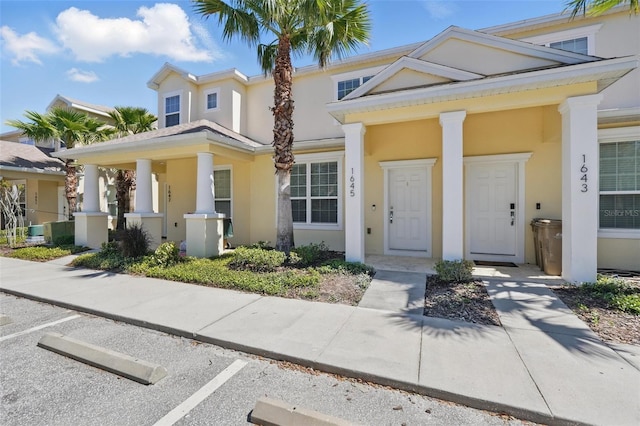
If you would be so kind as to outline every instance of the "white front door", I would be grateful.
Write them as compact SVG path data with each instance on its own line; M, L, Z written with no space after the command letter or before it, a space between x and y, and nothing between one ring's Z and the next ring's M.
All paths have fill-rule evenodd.
M386 215L388 230L388 248L391 250L428 251L430 237L427 225L428 216L427 211L427 168L404 168L391 168L388 172L388 203Z
M518 243L518 230L523 226L519 219L518 168L520 164L516 161L503 161L499 162L483 162L467 164L466 177L466 188L467 234L468 254L471 260L486 260L518 262L522 261Z

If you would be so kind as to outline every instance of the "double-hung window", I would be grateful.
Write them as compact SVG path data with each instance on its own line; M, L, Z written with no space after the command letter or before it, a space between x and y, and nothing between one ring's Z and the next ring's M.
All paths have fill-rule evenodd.
M589 55L595 55L595 38L597 33L603 24L597 24L595 25L585 26L557 32L530 37L521 40L531 43L580 54Z
M330 156L315 154L297 156L291 174L291 198L294 227L300 229L313 228L339 229L342 225L342 202L341 198L342 186L342 154Z
M599 196L599 226L601 231L623 232L629 235L640 236L640 134L633 137L615 141L601 141L600 145Z
M180 124L180 95L178 94L166 96L164 99L165 127L174 126Z
M549 47L581 54L588 55L588 37L580 37L578 38L572 39L555 42L549 44Z
M214 168L214 184L215 206L216 213L224 213L228 219L232 216L232 190L231 169L227 167L225 168Z

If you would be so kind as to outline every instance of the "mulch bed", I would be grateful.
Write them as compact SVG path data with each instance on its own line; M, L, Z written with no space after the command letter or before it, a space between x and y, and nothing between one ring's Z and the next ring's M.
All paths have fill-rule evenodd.
M442 318L479 324L501 326L499 317L482 282L478 280L462 283L448 283L440 281L435 275L428 275L427 280L424 312L425 316Z
M581 291L578 287L569 285L552 287L551 288L558 297L583 321L602 339L607 342L640 345L640 316L626 313L609 308L605 302Z

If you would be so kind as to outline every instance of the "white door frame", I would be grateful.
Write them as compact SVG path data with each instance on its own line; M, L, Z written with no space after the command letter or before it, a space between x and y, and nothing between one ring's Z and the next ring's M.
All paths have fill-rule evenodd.
M385 255L407 256L418 257L432 257L432 221L433 217L432 210L432 169L436 161L435 157L426 159L390 161L379 162L380 167L384 170L384 188L383 225L384 251ZM426 200L425 213L427 215L426 222L426 230L428 237L426 251L406 250L389 249L389 222L387 219L387 213L389 209L389 171L393 169L403 169L405 168L423 168L426 172L426 181L425 196Z
M516 208L516 233L515 256L509 256L509 260L501 256L482 256L485 260L508 261L516 263L524 263L525 241L525 177L525 164L532 154L531 152L510 154L464 157L465 170L468 165L475 164L515 163L516 168L516 197L517 201ZM471 207L468 198L469 181L470 175L465 171L465 259L472 259L471 250L470 237L471 231Z

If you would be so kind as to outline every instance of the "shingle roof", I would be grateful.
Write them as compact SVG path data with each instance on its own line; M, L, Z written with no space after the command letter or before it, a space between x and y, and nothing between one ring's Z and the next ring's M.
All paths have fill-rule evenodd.
M266 145L251 139L209 120L202 119L195 121L132 135L104 143L115 142L132 142L191 133L195 133L203 131L208 131L234 140L249 147L260 147Z
M29 145L6 141L0 141L0 166L14 167L45 170L52 171L64 171L64 162L56 158L52 158L48 154L51 150L44 149Z

